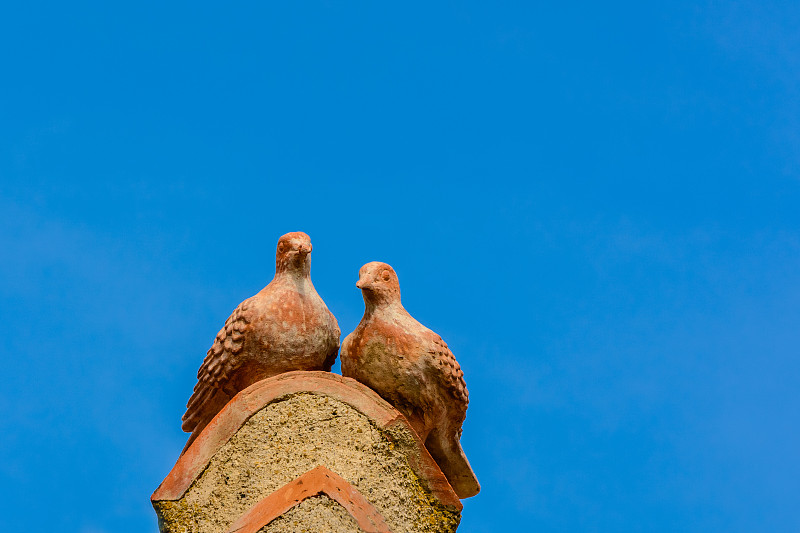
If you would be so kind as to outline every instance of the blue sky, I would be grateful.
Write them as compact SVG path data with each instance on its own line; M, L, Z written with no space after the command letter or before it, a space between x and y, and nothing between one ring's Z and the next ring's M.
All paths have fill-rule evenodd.
M0 250L0 322L3 334L0 439L1 531L156 532L149 496L171 467L185 441L179 421L205 351L232 308L272 279L276 238L287 231L306 231L314 243L312 278L346 335L358 323L364 307L355 283L361 264L385 260L397 269L407 310L446 339L465 371L471 401L462 441L484 490L465 504L461 532L798 531L800 527L800 398L800 97L800 6L793 2L546 3L522 2L412 4L231 2L112 3L32 1L0 9Z

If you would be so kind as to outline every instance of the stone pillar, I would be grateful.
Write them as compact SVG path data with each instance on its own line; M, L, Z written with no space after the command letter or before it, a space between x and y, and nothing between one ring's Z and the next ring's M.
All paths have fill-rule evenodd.
M354 380L326 372L295 371L260 381L236 395L203 431L181 457L151 498L162 533L192 533L381 532L449 533L457 530L462 504L406 419L372 390Z

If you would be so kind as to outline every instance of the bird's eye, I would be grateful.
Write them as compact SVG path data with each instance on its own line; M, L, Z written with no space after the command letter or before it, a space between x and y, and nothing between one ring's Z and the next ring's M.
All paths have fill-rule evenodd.
M389 281L390 279L390 274L388 270L384 270L381 275L382 279L385 281Z
M278 246L278 249L279 253L284 253L286 249L286 243L284 242L280 242Z

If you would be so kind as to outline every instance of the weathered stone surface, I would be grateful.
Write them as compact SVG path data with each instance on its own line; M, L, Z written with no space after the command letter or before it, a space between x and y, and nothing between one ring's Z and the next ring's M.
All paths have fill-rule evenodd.
M256 295L243 301L232 313L217 336L198 372L198 380L183 416L183 430L191 433L186 450L202 430L236 393L261 380L285 372L299 370L330 370L338 353L340 332L337 322L316 291L310 279L310 255L312 247L308 235L300 231L284 235L279 239L276 254L276 271L273 280Z
M355 488L382 515L390 531L425 532L454 532L460 519L461 503L405 418L372 391L353 380L323 372L290 372L259 382L239 394L221 411L180 459L152 498L162 532L220 533L225 531L249 510L274 492L315 467L323 465Z
M339 503L324 495L307 499L281 516L272 521L257 533L364 533L349 513Z
M385 263L373 262L362 266L357 286L362 290L365 306L365 313L359 325L343 342L341 357L343 375L354 378L367 385L404 414L444 473L459 497L464 498L476 495L481 489L460 444L461 431L468 404L468 394L461 369L450 349L440 336L417 321L406 311L401 303L399 281L392 267Z

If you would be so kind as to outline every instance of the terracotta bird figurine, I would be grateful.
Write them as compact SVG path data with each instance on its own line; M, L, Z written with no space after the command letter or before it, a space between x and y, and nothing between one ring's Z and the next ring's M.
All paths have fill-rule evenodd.
M401 304L399 281L393 268L386 263L372 262L362 266L356 286L362 290L365 306L365 313L359 325L343 342L341 355L342 375L353 378L370 387L404 414L444 473L457 495L462 499L479 493L480 487L460 445L460 437L468 403L468 393L460 366L442 338L413 318Z
M184 452L204 428L235 394L256 382L281 373L297 370L330 370L338 354L340 331L336 320L314 288L310 278L310 255L312 248L309 236L301 232L294 232L281 236L277 246L275 278L257 294L243 301L233 312L217 335L198 372L198 380L183 416L182 430L191 433Z

